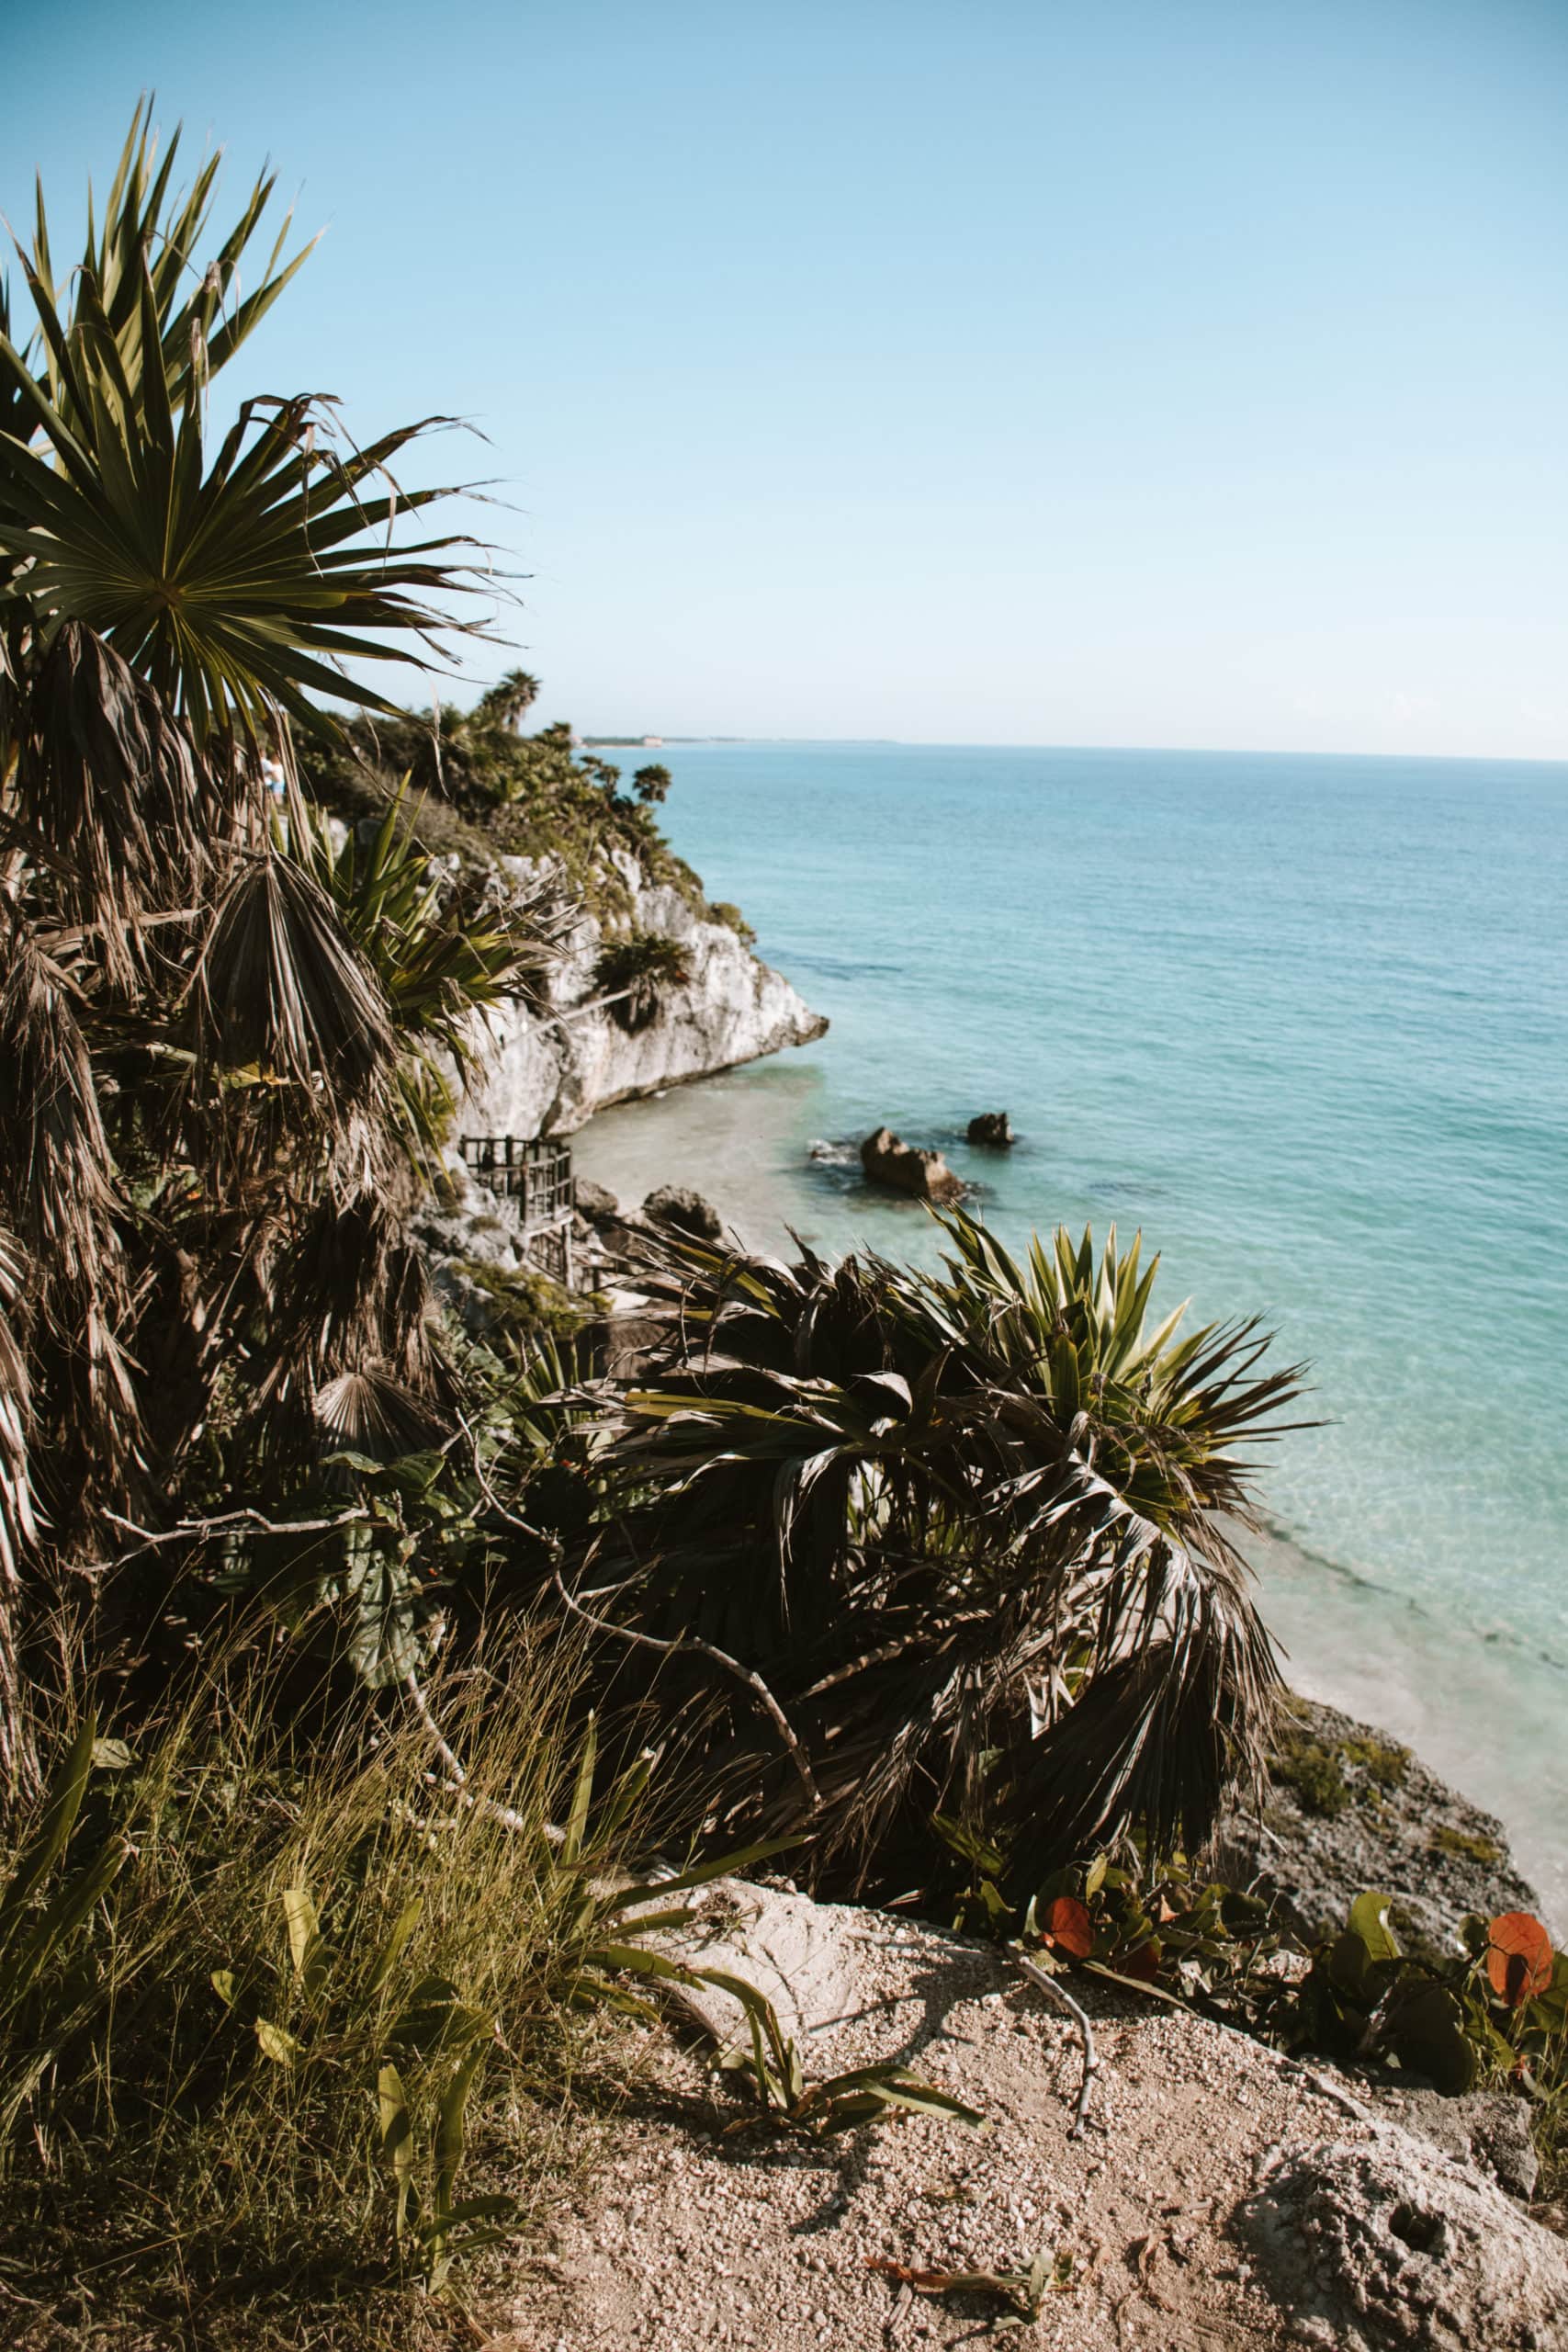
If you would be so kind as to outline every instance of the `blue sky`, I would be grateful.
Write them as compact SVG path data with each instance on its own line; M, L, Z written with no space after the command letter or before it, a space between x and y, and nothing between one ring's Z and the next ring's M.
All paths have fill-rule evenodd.
M234 200L268 153L322 246L250 352L248 389L334 390L358 435L429 410L471 417L491 443L445 447L456 469L500 476L512 506L481 518L528 580L475 679L520 658L546 679L546 713L596 729L1568 756L1568 0L1131 0L804 5L536 5L61 0L6 16L0 102L0 205L25 221L36 163L56 217L75 220L87 172L106 181L137 93L154 86L162 121L226 146Z

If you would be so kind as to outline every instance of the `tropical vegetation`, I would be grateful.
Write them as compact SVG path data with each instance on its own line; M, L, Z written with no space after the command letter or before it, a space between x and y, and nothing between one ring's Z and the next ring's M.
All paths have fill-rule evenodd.
M258 1487L277 1505L336 1448L430 1426L449 1370L404 1218L419 1166L437 1151L483 1007L541 982L562 918L536 895L480 910L431 876L395 800L370 840L339 839L301 791L298 743L335 732L318 697L386 710L356 666L371 657L420 665L473 584L466 543L420 522L448 492L400 492L391 469L439 420L353 445L319 395L237 397L226 431L211 424L231 367L306 255L258 241L272 184L260 179L231 225L216 220L216 158L177 191L175 140L159 161L143 106L76 266L57 270L41 194L31 244L17 249L31 328L0 336L0 1770L24 1786L34 1770L28 1699L48 1707L62 1642L105 1665L147 1645L149 1566L175 1568L165 1531L250 1504Z
M0 2295L69 2328L138 2297L167 2335L218 2346L434 2341L455 2265L524 2224L577 2098L623 2084L636 2054L604 2020L646 2016L649 1987L682 1971L649 1943L680 1887L791 1849L791 1870L821 1888L905 1895L1273 2032L1336 2048L1368 2033L1562 2086L1562 1962L1508 1921L1479 1922L1464 1960L1412 1962L1363 1911L1334 1949L1262 1983L1258 1906L1186 1872L1227 1792L1258 1778L1280 1679L1237 1543L1258 1514L1257 1453L1291 1423L1301 1385L1258 1329L1157 1317L1142 1248L1057 1235L1020 1260L955 1213L939 1271L647 1240L639 1280L665 1321L636 1376L603 1377L581 1335L595 1304L478 1260L453 1261L488 1309L467 1331L434 1301L415 1231L501 1001L541 1002L585 909L601 926L593 989L633 1029L686 974L681 943L637 925L627 864L746 936L662 842L663 767L621 775L557 726L525 733L538 684L513 669L468 708L399 709L365 678L375 660L430 669L450 631L474 631L479 552L441 520L458 485L403 492L393 469L446 420L426 418L358 447L322 394L231 395L229 371L310 252L264 234L269 176L222 220L214 158L181 190L143 105L75 263L57 268L42 195L0 322ZM914 2109L976 2120L894 2064L814 2082L765 2001L732 1983L749 2021L739 2070L758 2128L820 2135ZM629 1868L659 1843L686 1861L654 1892ZM1334 1793L1323 1759L1301 1758L1303 1787Z
M663 1355L617 1397L597 1460L608 1508L557 1583L570 1606L577 1583L615 1595L592 1611L605 1644L659 1642L658 1702L684 1731L727 1831L809 1826L818 1877L886 1891L941 1881L938 1813L987 1836L1010 1824L1013 1871L1034 1884L1064 1858L1132 1828L1162 1844L1202 1841L1225 1789L1258 1771L1280 1676L1235 1539L1257 1512L1250 1449L1277 1436L1299 1391L1297 1370L1262 1366L1267 1340L1250 1324L1182 1333L1182 1309L1151 1323L1156 1261L1062 1233L1019 1262L975 1219L957 1212L942 1219L950 1250L934 1274L855 1255L831 1264L807 1249L791 1264L677 1242L660 1283L674 1314Z

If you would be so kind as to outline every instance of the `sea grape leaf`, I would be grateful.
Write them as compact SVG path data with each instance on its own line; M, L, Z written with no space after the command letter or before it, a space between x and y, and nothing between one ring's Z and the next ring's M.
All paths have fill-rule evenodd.
M1088 1959L1092 1955L1095 1942L1092 1923L1084 1904L1073 1895L1059 1895L1052 1902L1046 1914L1044 1925L1044 1939L1075 1959Z
M1554 1956L1550 1938L1541 1923L1531 1915L1519 1911L1495 1917L1488 1924L1487 1973L1494 1991L1512 2008L1549 1990L1553 1980Z
M1400 1955L1400 1947L1389 1926L1389 1912L1393 1898L1385 1894L1368 1892L1359 1895L1351 1906L1348 1922L1351 1931L1360 1937L1372 1961L1397 1959Z

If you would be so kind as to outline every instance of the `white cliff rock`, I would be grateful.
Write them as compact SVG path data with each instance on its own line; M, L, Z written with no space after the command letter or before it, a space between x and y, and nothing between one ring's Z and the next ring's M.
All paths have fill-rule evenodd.
M633 893L636 927L681 941L688 978L665 987L658 1016L646 1027L628 1034L607 1010L577 1012L593 1001L593 967L605 934L598 919L585 914L553 983L551 1013L540 1021L516 1003L491 1020L498 1046L488 1075L463 1106L466 1131L528 1136L574 1131L598 1108L716 1072L812 1039L826 1031L827 1020L810 1011L787 979L757 958L728 926L701 919L673 886L649 887L630 855L615 853L616 867ZM523 884L536 871L528 861L505 857L499 865Z

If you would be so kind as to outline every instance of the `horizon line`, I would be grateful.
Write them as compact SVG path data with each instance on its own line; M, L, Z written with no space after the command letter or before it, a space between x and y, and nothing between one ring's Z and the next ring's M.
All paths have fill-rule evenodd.
M1266 746L1196 746L1045 741L976 741L956 738L919 738L672 733L656 733L652 743L627 731L615 739L604 731L574 730L584 748L638 750L773 746L801 748L834 746L845 748L1035 751L1113 753L1171 757L1224 757L1316 760L1376 760L1466 764L1568 767L1568 750L1557 754L1515 752L1284 749Z

